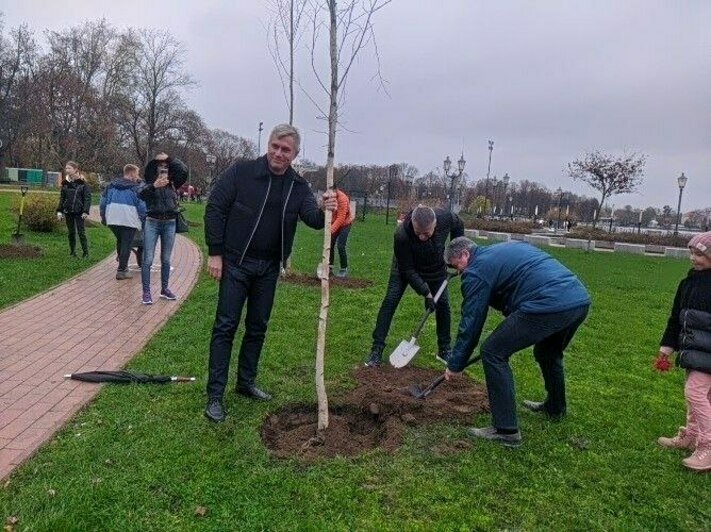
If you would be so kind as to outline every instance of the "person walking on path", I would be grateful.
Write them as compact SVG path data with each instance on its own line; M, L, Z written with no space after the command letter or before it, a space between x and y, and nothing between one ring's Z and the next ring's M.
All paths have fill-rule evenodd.
M434 295L447 277L446 265L443 258L447 238L453 239L464 235L464 227L460 218L454 213L441 209L433 209L424 205L418 205L414 210L407 214L402 223L398 225L394 235L394 255L386 294L379 310L374 331L372 335L373 341L371 351L365 366L375 367L380 366L388 332L397 307L408 285L418 294L424 297L425 307L435 311L438 346L438 358L445 361L450 352L451 332L451 315L447 288L443 291L438 301L434 303Z
M555 420L566 414L566 403L563 352L586 317L591 303L587 290L573 273L547 253L527 243L502 243L480 248L470 239L462 237L451 241L445 252L445 261L462 274L461 287L463 302L457 337L444 377L449 380L461 374L480 338L489 307L499 310L506 318L489 336L480 347L492 417L492 426L469 429L468 436L498 441L506 445L517 446L521 441L515 402L515 385L508 359L515 353L531 346L542 373L547 396L543 402L525 401L524 406L530 410L543 413Z
M657 367L663 370L670 368L668 358L675 350L678 354L677 364L686 370L686 380L684 390L687 408L686 425L679 428L677 435L673 437L659 437L658 442L661 446L692 451L692 455L683 460L683 465L693 471L711 471L711 231L693 236L689 243L692 268L678 286L659 351Z
M139 169L136 165L128 164L124 166L123 177L112 180L101 199L100 208L102 223L108 226L114 234L117 242L116 246L119 262L116 276L117 280L130 279L132 275L128 268L128 262L135 233L140 230L146 215L146 205L138 196L139 179L138 175Z
M340 265L340 269L336 276L344 279L348 274L348 262L346 246L348 237L355 215L351 210L350 198L340 189L335 189L337 204L337 209L334 213L334 218L331 225L331 246L329 259L330 273L334 272L333 271L335 248L338 247Z
M161 243L161 284L160 297L169 300L176 300L177 296L169 289L170 267L170 259L175 239L178 208L177 190L187 181L187 168L183 162L177 159L171 159L167 154L160 152L147 165L144 174L146 184L140 191L138 196L146 202L147 214L144 226L144 247L141 267L142 287L142 304L147 305L153 304L150 282L151 269L158 239Z
M88 257L89 251L85 228L85 221L89 214L91 203L91 192L79 170L79 165L73 161L68 161L65 166L65 178L60 193L60 198L57 210L57 217L60 221L64 217L67 226L70 251L71 256L76 257L76 237L78 233L84 259Z
M215 321L211 335L205 416L212 422L224 421L226 414L223 403L234 339L243 308L246 302L245 330L239 353L236 393L258 400L271 400L271 395L256 386L257 369L273 304L278 277L291 252L298 219L313 229L323 229L325 220L322 209L336 210L336 199L333 192L326 192L321 209L307 183L290 165L299 152L300 138L298 130L290 125L281 123L270 133L266 155L251 161L236 162L219 176L210 194L205 213L205 233L209 254L207 267L209 275L220 282Z

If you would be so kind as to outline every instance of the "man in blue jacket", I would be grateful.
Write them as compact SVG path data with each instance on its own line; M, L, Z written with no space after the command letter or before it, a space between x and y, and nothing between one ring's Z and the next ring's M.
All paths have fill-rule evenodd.
M552 256L533 246L522 242L497 244L481 248L464 236L451 241L445 252L445 261L461 273L462 313L456 342L445 373L446 380L454 378L462 372L474 349L478 344L489 306L501 312L506 318L483 342L480 349L485 375L492 418L492 427L468 429L471 437L498 441L510 446L519 445L521 440L515 405L515 387L509 359L514 353L530 346L534 346L534 355L541 369L547 395L544 402L524 401L524 406L530 410L543 413L554 420L564 416L566 411L563 352L586 317L591 302L585 287L575 275Z

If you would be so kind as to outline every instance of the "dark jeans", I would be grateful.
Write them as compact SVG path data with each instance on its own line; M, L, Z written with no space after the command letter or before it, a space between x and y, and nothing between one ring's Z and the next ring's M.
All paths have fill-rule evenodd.
M234 338L246 300L247 306L244 334L239 352L237 386L254 386L260 356L273 304L276 286L280 271L279 260L259 260L246 257L240 265L230 264L224 260L216 314L210 346L209 371L207 394L209 398L222 398L227 382Z
M531 314L518 311L507 317L488 337L481 345L482 360L485 374L493 426L499 429L518 429L514 380L508 360L514 353L533 345L535 358L541 369L547 395L544 405L545 411L551 415L563 415L566 411L565 382L564 378L563 353L578 328L586 318L590 305L586 305L563 312L540 314Z
M332 239L330 252L329 263L332 267L334 263L334 247L338 249L341 270L348 268L347 249L346 250L347 240L350 232L351 226L347 226L334 235L332 235Z
M128 269L128 262L131 250L131 246L136 230L135 228L124 226L109 225L110 230L112 231L116 238L116 248L119 260L118 270L125 271Z
M85 223L81 213L68 213L64 215L68 231L70 251L75 254L76 244L76 234L78 233L83 253L88 254L88 244L85 231Z
M391 272L385 297L381 305L377 318L376 325L373 335L373 349L382 350L394 315L398 305L408 285L402 276L397 272ZM448 289L445 289L438 300L435 311L438 346L440 351L450 348L451 332L451 317L448 294ZM434 296L444 280L444 276L441 280L427 281L430 291Z

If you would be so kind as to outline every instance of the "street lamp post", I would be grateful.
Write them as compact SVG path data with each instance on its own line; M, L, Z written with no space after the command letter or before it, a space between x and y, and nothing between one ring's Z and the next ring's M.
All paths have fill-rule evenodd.
M488 142L488 152L489 150L488 164L485 191L485 208L486 206L486 202L488 199L489 182L490 176L491 163L494 141L490 140Z
M683 172L677 179L679 190L678 204L677 213L677 218L674 233L675 236L678 235L678 227L681 220L681 205L683 190L687 183L688 179Z
M561 188L559 187L556 192L557 192L559 197L558 198L557 218L556 231L560 229L561 213L561 208L562 198L563 192Z
M392 180L397 176L398 170L398 166L394 164L389 167L388 172L389 177L388 182L387 189L386 212L386 225L390 224L389 223L389 209L391 196L391 192Z
M263 130L263 122L259 121L258 132L258 145L257 156L261 156L261 133Z
M458 161L458 166L457 171L450 174L451 164L452 164L451 160L449 156L446 157L443 163L444 172L446 177L451 180L448 196L449 202L449 209L451 213L453 206L454 186L457 179L460 178L463 173L465 166L466 162L463 157L463 152Z

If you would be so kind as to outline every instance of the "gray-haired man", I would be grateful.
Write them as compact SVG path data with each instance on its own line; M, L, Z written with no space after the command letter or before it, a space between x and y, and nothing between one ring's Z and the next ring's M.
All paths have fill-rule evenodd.
M508 360L513 354L529 346L534 346L534 355L543 375L547 397L543 402L525 401L524 406L530 410L547 414L550 418L558 418L566 414L563 352L588 313L590 298L584 286L574 274L550 255L531 245L522 242L497 244L481 248L468 238L462 237L451 241L445 252L445 260L462 274L461 287L463 298L461 317L456 341L445 374L448 381L461 373L479 341L489 306L503 313L506 318L483 342L480 349L485 374L492 417L492 427L472 428L468 432L471 437L495 440L511 446L519 445L521 438L516 414L514 379Z
M270 400L271 396L256 386L255 382L259 360L273 304L280 267L284 267L291 252L298 219L315 229L324 228L323 207L332 211L336 208L335 193L324 193L324 206L320 208L306 181L290 165L299 152L300 137L297 129L282 123L270 133L266 155L251 161L236 162L220 175L210 195L205 214L205 226L209 274L220 282L219 297L210 346L209 373L207 388L208 401L205 414L210 421L221 422L226 418L222 400L226 386L234 337L245 302L247 306L244 335L240 346L236 393L258 400Z

